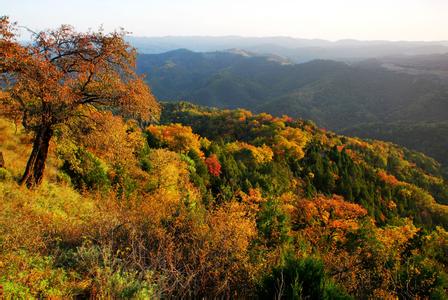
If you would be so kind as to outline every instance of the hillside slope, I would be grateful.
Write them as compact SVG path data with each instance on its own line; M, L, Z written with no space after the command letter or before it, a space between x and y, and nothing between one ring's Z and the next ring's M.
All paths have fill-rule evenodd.
M448 248L448 185L440 176L440 165L432 159L389 143L344 137L318 128L310 122L286 117L277 118L265 113L256 115L244 110L225 110L209 109L186 103L164 105L161 125L152 124L142 130L135 122L110 115L100 124L84 130L77 140L64 139L62 134L51 146L50 161L43 184L31 190L16 184L30 150L28 135L11 123L0 119L0 150L5 158L5 168L0 169L0 284L5 298L136 298L204 298L237 297L266 299L280 296L326 299L378 298L408 297L444 299L448 290L448 262L445 255Z
M446 153L448 142L443 133L444 123L448 118L448 81L433 74L424 74L416 75L393 71L381 67L381 63L407 64L419 69L424 62L433 62L443 60L446 56L430 56L387 59L360 63L353 65L331 61L316 61L295 65L275 57L254 55L250 53L227 52L197 53L186 50L179 50L157 55L140 55L138 61L139 72L147 74L147 79L158 99L170 101L184 100L203 105L230 108L246 108L256 112L266 112L279 116L284 114L312 120L320 126L338 132L392 141L435 157L444 164L448 164ZM415 142L422 136L414 134L411 126L397 133L396 128L403 128L404 124L426 124L425 136L423 141ZM388 128L387 131L378 128Z

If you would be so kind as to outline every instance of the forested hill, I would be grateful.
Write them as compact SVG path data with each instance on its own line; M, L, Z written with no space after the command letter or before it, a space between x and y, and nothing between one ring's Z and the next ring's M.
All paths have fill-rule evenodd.
M409 74L381 67L383 63L403 65L405 59L389 58L376 63L361 63L350 65L340 62L319 60L301 64L292 64L277 57L255 55L247 52L239 53L235 51L229 52L197 53L186 50L177 50L163 54L151 55L140 55L138 59L138 71L148 75L147 79L158 99L170 101L185 100L202 105L231 108L246 108L256 112L266 112L279 116L286 114L312 120L322 127L339 132L381 139L386 139L423 152L446 164L448 163L446 153L442 149L448 149L448 136L443 122L448 119L448 81L440 78L434 74ZM424 61L428 61L429 57L418 57L412 66L416 68ZM407 130L399 131L405 124L410 124ZM447 57L442 55L435 58L440 61ZM414 132L424 132L415 137ZM412 59L407 57L407 66Z
M309 121L298 120L285 116L278 118L265 113L255 115L246 110L223 110L198 106L185 102L178 103L164 103L161 118L161 124L180 124L191 127L193 131L201 136L220 143L244 142L257 147L269 145L278 150L287 147L278 153L286 154L290 151L296 151L297 156L307 158L305 149L318 150L319 156L325 158L325 153L341 153L348 152L355 162L363 161L363 164L372 170L385 170L402 181L414 184L427 191L441 204L448 204L448 189L447 182L443 178L441 165L433 159L422 154L390 143L379 141L371 141L367 142L359 139L339 135L319 128L313 123ZM359 188L354 177L352 182L345 187L341 187L339 191L345 195L351 194L353 187ZM319 167L325 166L330 169L321 172L333 172L330 154L327 161ZM327 176L330 181L334 183L342 180L340 175ZM325 191L331 193L337 193L335 189ZM287 156L282 158L287 160L293 157ZM351 169L347 166L341 166L346 170ZM302 170L302 167L296 166L296 170ZM359 198L351 195L350 199ZM336 158L336 162L340 159Z
M316 299L419 298L444 299L448 289L448 232L448 186L441 176L440 165L429 157L386 142L372 142L338 135L318 128L312 122L265 114L253 114L246 110L222 110L206 108L187 103L168 103L163 106L160 124L139 128L137 123L108 113L94 127L84 126L72 128L78 132L76 140L65 140L63 128L52 146L47 174L41 187L30 190L15 183L26 163L29 137L11 122L0 119L0 149L5 159L4 167L0 169L0 281L7 296L11 298L48 296L75 297L111 296L119 298L216 298L237 295L244 298L269 299L277 297L280 292L290 298L299 297Z

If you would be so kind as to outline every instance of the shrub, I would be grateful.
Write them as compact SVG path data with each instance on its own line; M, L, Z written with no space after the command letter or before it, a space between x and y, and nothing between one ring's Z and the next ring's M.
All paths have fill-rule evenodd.
M61 169L69 176L74 186L79 189L87 188L92 189L106 189L111 185L107 173L107 166L97 157L83 148L77 148L71 157L65 159Z
M290 299L351 299L348 295L334 284L327 281L324 270L324 266L321 260L311 257L301 258L287 257L284 264L273 269L271 274L263 280L259 292L259 296L264 299L275 299L279 298Z
M5 257L0 257L0 262L3 266L0 269L0 286L3 286L3 292L6 299L62 298L66 298L75 295L79 287L75 281L74 274L68 273L64 269L54 266L54 259L50 256L42 256L21 250L22 251L8 253Z
M11 180L12 176L12 174L5 168L0 168L0 181L4 181Z

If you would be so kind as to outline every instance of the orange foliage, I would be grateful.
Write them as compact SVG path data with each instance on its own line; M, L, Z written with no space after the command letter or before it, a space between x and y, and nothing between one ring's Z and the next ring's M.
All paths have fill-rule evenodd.
M400 181L394 176L389 174L383 170L379 170L377 174L378 174L379 178L384 182L393 186L394 186L400 183Z
M344 149L346 145L338 145L337 147L337 151L340 152Z
M307 200L303 199L298 202L298 206L299 210L302 210L308 221L315 218L325 221L329 218L331 212L331 218L336 219L349 220L353 219L357 219L366 215L367 213L366 209L359 205L345 201L342 196L333 195L333 198L326 198L322 196L311 200Z
M345 201L341 196L334 195L330 198L319 196L313 200L301 199L296 203L297 209L296 214L293 221L297 224L307 224L307 228L303 231L311 240L316 242L326 234L332 236L338 235L341 238L343 238L344 232L357 229L359 219L367 215L366 209L359 205Z
M10 24L8 17L0 17L0 81L2 88L7 91L9 96L1 98L0 112L15 120L20 116L25 129L35 133L33 148L24 174L20 182L32 187L41 183L51 140L57 127L74 121L91 122L85 112L114 108L115 111L130 117L136 117L148 121L158 118L160 107L142 77L135 73L136 52L124 40L125 32L114 32L106 35L102 31L82 33L76 32L72 26L64 25L57 29L32 34L32 42L24 46L14 39L15 24Z
M251 211L255 214L259 211L262 204L266 202L266 199L264 198L263 197L260 189L255 189L251 188L248 194L245 193L241 191L239 193L240 198L241 196L242 203L246 204L250 210Z
M247 120L248 118L252 117L252 113L250 111L242 109L239 109L234 112L234 117L239 120L237 121L243 122Z
M132 239L145 239L152 250L145 253L144 261L148 262L147 268L162 271L165 277L161 282L166 293L182 298L182 295L194 295L196 299L205 294L212 295L231 295L233 289L244 290L245 286L249 285L257 267L250 261L249 248L257 233L255 219L249 215L245 205L234 201L223 204L204 215L199 211L189 211L180 204L175 210L167 211L159 202L162 198L152 199L143 204L145 214L141 213L142 208L137 205L132 222L126 229L129 233L127 243L132 244ZM159 208L166 213L164 218L154 218L153 215ZM137 249L131 245L131 255L140 256L137 242ZM146 247L142 251L149 251ZM152 226L147 226L149 221ZM140 235L135 235L136 230Z
M7 73L13 80L7 82L7 89L11 96L8 105L20 107L25 113L24 126L31 129L44 122L50 125L62 123L71 118L79 116L79 109L86 106L95 107L117 107L125 114L139 117L149 120L158 114L159 107L154 97L141 77L134 72L136 52L123 40L124 32L116 32L109 34L89 32L85 33L76 32L71 26L65 25L57 29L38 33L33 36L33 43L23 46L15 40L7 18L1 18L1 51L0 68L3 73Z

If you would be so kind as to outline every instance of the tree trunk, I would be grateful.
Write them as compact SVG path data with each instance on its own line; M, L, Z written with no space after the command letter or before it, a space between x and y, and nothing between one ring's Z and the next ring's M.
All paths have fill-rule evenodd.
M29 158L27 164L25 171L20 181L20 185L26 184L26 186L30 188L38 185L42 182L47 156L48 154L49 144L53 134L53 129L49 126L42 126L37 132L35 139L33 143L33 149Z
M3 156L3 154L0 150L0 168L5 168L5 162Z

